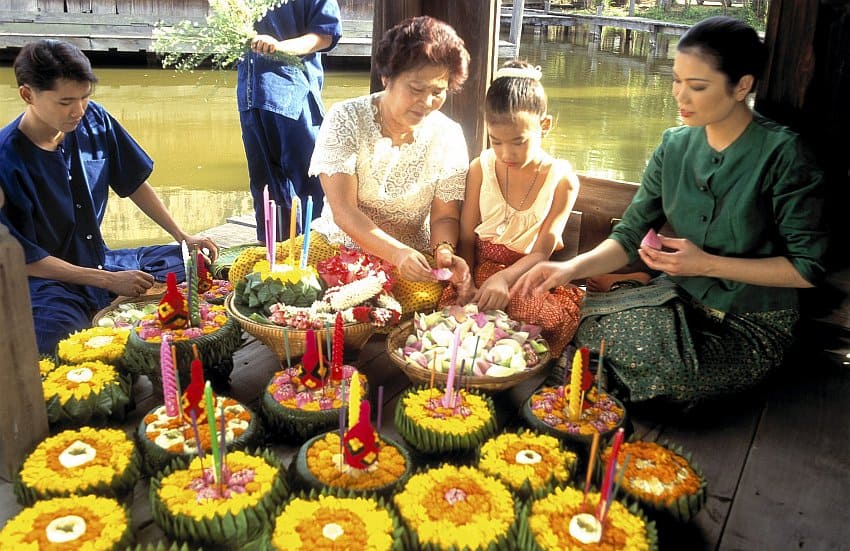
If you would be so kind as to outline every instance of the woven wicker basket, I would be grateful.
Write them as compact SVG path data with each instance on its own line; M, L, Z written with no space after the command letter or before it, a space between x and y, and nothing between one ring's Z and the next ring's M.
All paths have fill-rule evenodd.
M432 371L413 364L407 361L400 352L408 336L413 333L413 321L406 321L394 329L387 337L386 341L387 353L393 364L403 371L414 384L430 384ZM540 361L535 367L507 377L469 376L464 378L464 385L486 392L499 392L509 389L526 380L542 372L548 368L550 357L548 351L540 355ZM447 374L438 372L434 374L435 385L446 385Z
M97 312L92 319L92 327L98 327L100 320L115 310L119 309L119 305L131 304L140 308L153 303L157 304L162 300L163 293L152 295L147 295L135 298L129 297L125 297L117 299L104 308Z
M282 360L286 359L286 349L284 337L284 328L280 326L258 323L250 319L234 302L234 296L232 292L225 301L226 310L241 325L244 330L258 339L274 352L277 357ZM374 328L370 323L354 323L344 325L344 345L350 349L361 349L373 334ZM290 329L287 332L290 359L304 355L306 331ZM317 339L326 339L324 331L317 331ZM328 330L333 331L332 326Z

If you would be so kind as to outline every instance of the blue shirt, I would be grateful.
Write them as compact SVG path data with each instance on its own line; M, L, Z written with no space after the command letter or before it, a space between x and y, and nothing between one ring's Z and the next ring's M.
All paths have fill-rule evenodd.
M321 109L321 90L323 83L323 71L320 52L315 52L301 57L305 70L283 64L269 56L250 51L237 67L237 104L240 111L256 108L277 113L296 120L305 108L307 95L311 94L316 105ZM267 34L279 40L296 37L308 33L331 36L331 45L323 51L334 49L342 34L339 6L335 0L293 0L271 10L254 26L258 34Z
M644 173L640 187L621 221L610 237L621 243L633 262L642 237L649 228L658 229L667 221L676 236L687 239L710 254L744 258L786 257L805 280L815 284L823 277L825 270L823 261L828 237L823 220L824 187L822 173L813 163L795 132L755 113L753 120L735 142L719 153L708 144L704 127L679 127L666 130ZM761 312L797 307L797 289L767 287L711 277L671 277L674 281L705 305L727 312Z
M5 205L0 210L0 221L22 245L26 263L36 262L48 256L53 256L82 267L103 268L107 248L100 231L110 188L121 197L129 196L146 181L153 169L153 161L109 113L92 100L75 132L67 134L57 150L47 151L40 148L18 129L21 116L0 130L0 182L6 197ZM108 291L86 286L81 290L98 304Z

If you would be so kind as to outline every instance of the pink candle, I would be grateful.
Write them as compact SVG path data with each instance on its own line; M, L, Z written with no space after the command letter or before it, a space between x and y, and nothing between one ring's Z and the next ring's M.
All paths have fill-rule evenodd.
M275 250L276 246L276 219L277 209L274 200L269 200L268 202L266 226L266 243L268 251L268 259L272 272L275 268L276 254Z
M179 404L176 383L175 368L170 346L170 335L167 333L163 333L160 351L161 374L164 400L166 410L166 414L170 417L177 417L179 413Z
M617 458L619 450L624 438L624 428L619 428L614 437L609 458L600 491L600 498L596 514L598 520L602 521L602 514L610 492L614 473L617 463Z
M454 379L456 375L457 363L457 353L460 343L461 324L457 324L452 341L450 361L446 384L446 391L442 402L444 407L454 407Z

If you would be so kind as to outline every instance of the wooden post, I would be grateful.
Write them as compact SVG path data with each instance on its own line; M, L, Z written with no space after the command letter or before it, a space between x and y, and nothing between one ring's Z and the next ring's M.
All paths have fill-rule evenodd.
M47 415L38 366L38 357L23 252L21 246L4 225L0 223L0 312L3 328L0 332L0 388L5 389L3 399L0 403L0 416L4 420L0 425L0 479L11 481L26 456L48 433ZM0 189L0 207L3 203L3 195Z
M514 0L513 3L509 40L514 46L514 57L518 57L520 48L525 0Z
M478 156L486 144L486 131L481 106L497 62L497 46L499 27L500 3L487 0L476 2L459 2L452 0L422 0L418 2L410 0L375 0L375 13L373 21L373 53L379 38L387 29L407 17L418 15L429 15L449 23L464 41L471 57L468 80L460 93L450 96L442 111L461 125L467 142L470 157ZM383 88L373 65L371 81L372 92ZM422 11L416 12L417 7Z
M635 8L636 0L630 0L629 5L628 16L630 17L634 17L635 13Z

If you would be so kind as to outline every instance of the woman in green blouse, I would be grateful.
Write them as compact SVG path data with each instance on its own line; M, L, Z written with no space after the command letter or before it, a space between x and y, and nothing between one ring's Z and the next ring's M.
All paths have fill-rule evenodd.
M797 289L811 287L823 276L827 235L821 221L823 176L806 155L796 134L752 111L747 102L766 61L765 49L752 27L728 17L713 17L696 24L680 39L673 67L673 92L684 125L666 130L644 173L640 187L620 223L599 247L565 262L543 262L522 277L511 290L513 294L539 292L573 280L613 272L640 258L648 267L662 273L646 287L588 294L576 342L596 350L604 338L606 364L631 401L662 397L684 402L732 392L755 385L782 362L799 316ZM674 236L660 235L661 251L640 244L647 231L660 229L667 222Z

